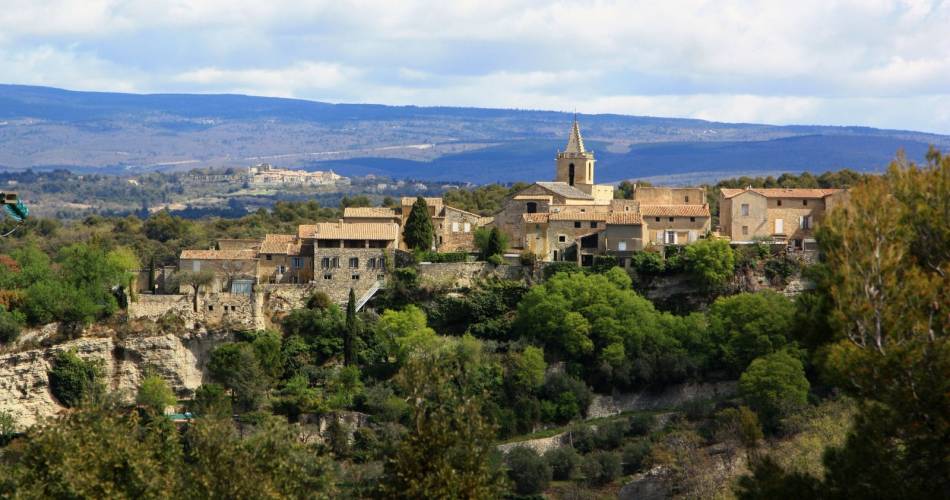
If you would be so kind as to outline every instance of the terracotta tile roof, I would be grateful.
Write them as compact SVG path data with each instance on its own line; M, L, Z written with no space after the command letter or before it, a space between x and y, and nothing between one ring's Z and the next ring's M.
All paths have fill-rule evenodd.
M397 216L394 209L383 207L345 207L343 215L344 218L397 218Z
M522 216L524 223L547 223L549 220L550 213L523 213Z
M614 212L609 214L606 220L607 224L626 225L637 225L642 224L642 218L637 212L631 211L620 211L618 212Z
M239 238L234 239L221 239L217 240L217 248L223 250L248 250L255 249L261 245L261 239Z
M586 212L573 211L562 212L550 213L550 221L606 221L609 212L594 212L590 211Z
M195 260L255 260L257 257L257 252L254 250L212 250L190 249L183 249L180 255L180 259Z
M443 205L443 201L441 197L423 197L428 206L439 206ZM401 197L401 206L409 206L413 205L416 201L418 197Z
M397 240L399 227L396 223L385 222L351 222L339 221L337 222L323 222L311 225L299 225L298 230L298 236L302 239L355 239L378 240Z
M291 255L290 250L291 245L299 248L299 244L296 235L284 234L267 234L261 244L259 252L266 254L284 254Z
M708 205L681 204L669 205L652 205L640 204L640 213L644 216L653 216L670 217L674 216L685 217L710 217L710 214Z
M536 182L535 184L560 196L571 199L576 199L593 200L592 196L564 182Z
M723 188L720 190L722 197L728 199L748 191L757 193L768 198L808 198L819 199L843 191L842 189L793 188L765 188L739 189Z

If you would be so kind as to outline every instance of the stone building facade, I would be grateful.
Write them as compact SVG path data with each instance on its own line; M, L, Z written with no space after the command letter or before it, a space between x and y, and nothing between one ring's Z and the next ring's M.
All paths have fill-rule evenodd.
M758 240L786 243L792 247L802 249L815 247L814 231L829 208L842 201L847 195L845 191L840 189L811 189L751 188L743 189L722 189L720 193L720 233L736 243L749 243Z

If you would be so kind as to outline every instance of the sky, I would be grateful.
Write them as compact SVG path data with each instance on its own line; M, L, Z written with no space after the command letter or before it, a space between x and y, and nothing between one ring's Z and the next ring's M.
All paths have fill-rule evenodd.
M610 1L328 0L0 0L0 81L84 90L134 92L237 93L339 102L493 107L698 118L717 121L786 124L862 125L950 134L950 1L911 0Z

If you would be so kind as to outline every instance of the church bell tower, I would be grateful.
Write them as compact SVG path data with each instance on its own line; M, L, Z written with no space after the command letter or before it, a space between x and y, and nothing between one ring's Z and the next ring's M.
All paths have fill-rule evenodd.
M556 158L556 176L555 181L569 184L589 194L593 192L594 178L594 165L595 161L593 152L585 150L577 119L575 116L567 145L564 151L558 151Z

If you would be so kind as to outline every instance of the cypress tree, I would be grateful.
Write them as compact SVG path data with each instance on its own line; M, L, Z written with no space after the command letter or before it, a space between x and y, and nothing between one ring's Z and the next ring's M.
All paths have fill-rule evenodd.
M354 361L354 340L357 333L356 304L355 290L351 288L349 294L346 311L344 335L344 366L350 366Z
M408 248L422 250L430 250L433 239L433 227L431 219L429 215L427 203L424 198L420 196L413 205L405 226L403 234L403 238Z

